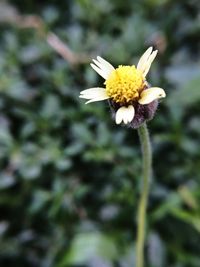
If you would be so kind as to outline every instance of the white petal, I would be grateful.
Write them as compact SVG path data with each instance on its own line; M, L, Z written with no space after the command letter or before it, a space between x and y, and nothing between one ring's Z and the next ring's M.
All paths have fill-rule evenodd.
M93 59L93 61L95 64L92 63L91 66L97 73L105 79L107 79L112 71L116 69L108 62L99 56L97 56L97 60L95 59Z
M102 64L97 60L93 59L93 61L97 66L98 67L102 70L103 68Z
M133 106L131 105L129 105L127 109L127 114L128 122L131 122L133 119L135 114L135 110Z
M108 76L107 74L108 73L98 67L92 63L90 64L93 69L101 76L106 80Z
M140 98L138 102L139 102L139 104L143 105L148 104L155 100L160 98L164 98L166 96L165 92L162 88L156 87L151 87L151 88L144 90L141 94Z
M102 94L100 95L101 94L93 96L87 95L80 95L79 98L86 99L90 100L95 99L101 98L106 99L111 98L106 95L108 94Z
M123 115L126 108L127 107L121 107L117 110L115 118L116 124L120 124L121 123L123 119Z
M126 109L123 114L123 120L124 124L127 124L128 122L127 113Z
M102 88L98 87L96 88L92 88L81 91L79 97L81 98L88 99L90 100L86 102L86 104L97 101L101 101L109 98L109 97L106 92L105 88Z
M106 94L106 96L99 97L91 99L84 104L88 104L92 102L102 101L108 99L109 98Z
M128 124L127 123L132 121L134 117L135 113L134 107L131 105L127 106L129 107L121 107L117 110L115 119L116 123L116 124L120 124L123 120L124 124Z
M151 47L149 47L144 53L139 60L139 61L137 65L137 69L141 69L141 68L146 61L147 61L149 57L152 52L153 48Z
M146 77L147 73L148 73L152 63L156 56L158 51L156 50L152 52L152 47L150 47L143 55L139 61L137 67L138 70L142 71L144 77Z
M86 104L97 101L101 101L109 98L109 96L107 94L105 89L104 88L100 88L98 87L96 88L92 88L81 91L79 97L81 98L88 99L90 100L86 102Z
M107 71L111 72L116 69L107 61L101 57L99 56L97 56L97 60L103 65L101 66L107 69Z
M152 63L156 56L158 52L158 50L157 50L153 52L150 56L145 66L144 67L144 73L143 74L145 78L147 74L148 73Z
M89 99L101 96L105 96L106 92L105 88L102 88L98 87L96 88L92 88L84 90L80 92L80 96L78 97L83 98Z

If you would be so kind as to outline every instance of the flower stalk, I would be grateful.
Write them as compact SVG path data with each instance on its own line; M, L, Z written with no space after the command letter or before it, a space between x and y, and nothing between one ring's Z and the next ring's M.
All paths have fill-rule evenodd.
M138 226L137 233L136 254L136 267L144 267L144 246L145 240L146 218L146 213L147 205L149 190L149 184L152 172L152 156L150 140L148 131L146 123L144 123L138 128L138 132L140 140L142 150L143 160L143 183L141 189L141 194L139 202L137 219L137 228Z

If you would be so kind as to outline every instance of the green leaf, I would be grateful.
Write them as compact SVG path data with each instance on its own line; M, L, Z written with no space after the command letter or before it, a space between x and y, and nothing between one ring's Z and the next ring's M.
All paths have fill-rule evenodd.
M81 233L77 235L76 236L72 242L71 247L69 251L59 266L65 266L65 264L85 264L96 257L101 258L105 260L112 260L116 259L117 255L117 251L115 243L111 238L107 236L97 232L92 232L94 233Z

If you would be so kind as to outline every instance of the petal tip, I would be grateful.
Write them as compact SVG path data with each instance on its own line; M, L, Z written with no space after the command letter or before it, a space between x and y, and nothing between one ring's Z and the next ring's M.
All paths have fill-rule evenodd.
M165 92L162 88L157 87L154 87L147 89L142 92L141 94L141 98L138 100L139 104L144 105L148 104L154 101L154 100L166 97L166 93Z

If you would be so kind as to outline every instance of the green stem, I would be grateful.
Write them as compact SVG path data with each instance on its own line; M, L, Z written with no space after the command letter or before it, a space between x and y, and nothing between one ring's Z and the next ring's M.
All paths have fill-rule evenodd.
M151 151L151 147L149 135L146 123L143 124L143 125L138 128L138 132L142 149L143 161L143 182L141 190L141 194L139 202L138 210L137 233L136 256L136 267L143 267L144 265L144 245L145 239L146 217L146 213L147 205L149 190L149 183L151 175L152 155Z

